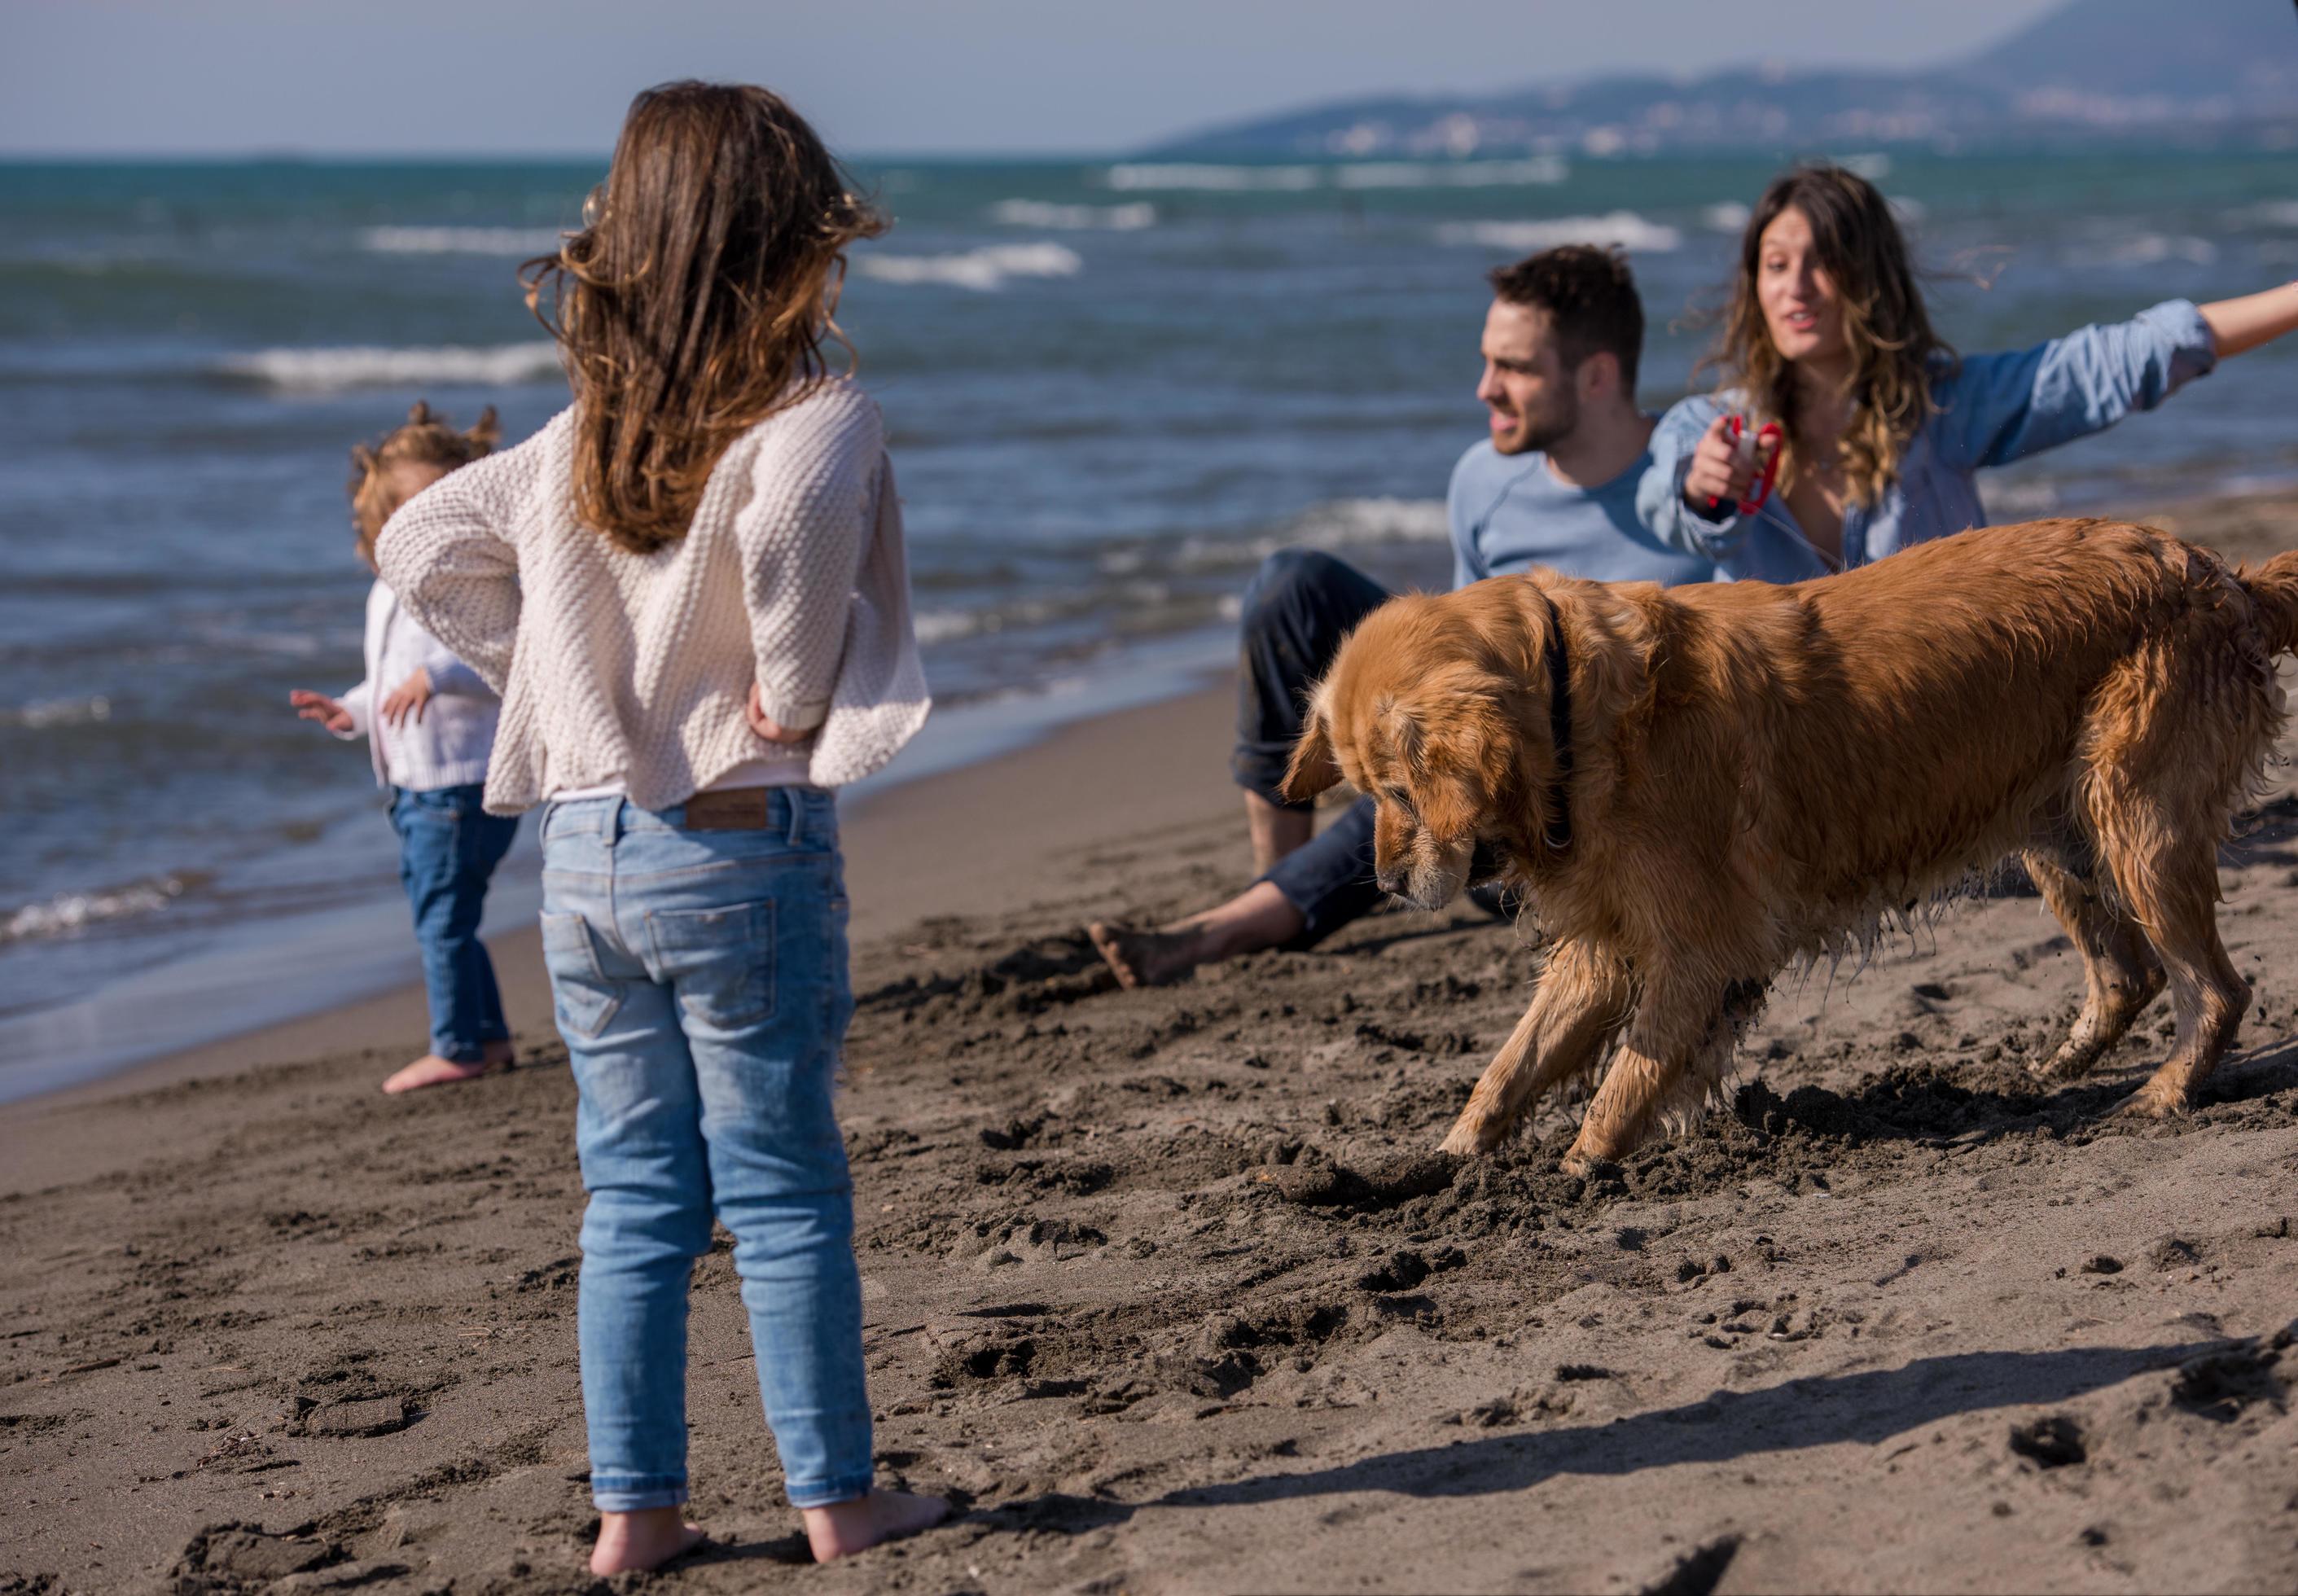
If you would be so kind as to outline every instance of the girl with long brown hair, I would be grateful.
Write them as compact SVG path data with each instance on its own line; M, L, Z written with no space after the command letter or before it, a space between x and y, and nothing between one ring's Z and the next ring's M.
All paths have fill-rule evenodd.
M1863 564L1913 544L1986 523L1973 475L2106 428L2133 411L2151 409L2216 363L2298 328L2298 284L2205 305L2168 301L2121 323L2089 327L2022 351L1959 358L1932 329L1897 219L1872 183L1839 167L1813 164L1775 178L1748 219L1713 364L1724 378L1719 392L1682 400L1659 423L1637 504L1643 523L1676 547L1715 559L1723 575L1787 582ZM1777 490L1765 496L1759 484L1775 475Z
M877 769L914 732L929 708L910 619L898 508L876 405L827 365L844 248L883 228L799 115L763 88L678 82L639 95L582 231L527 271L530 298L563 347L575 401L526 443L448 478L393 518L378 546L384 575L410 611L503 690L504 711L484 799L496 814L544 803L542 945L579 1093L576 1140L589 1203L583 1225L578 1331L600 1574L658 1566L700 1538L686 1522L686 1314L691 1261L709 1249L714 1216L732 1233L764 1404L814 1554L826 1559L931 1524L947 1510L941 1501L874 1490L849 1178L831 1096L851 1005L834 789Z

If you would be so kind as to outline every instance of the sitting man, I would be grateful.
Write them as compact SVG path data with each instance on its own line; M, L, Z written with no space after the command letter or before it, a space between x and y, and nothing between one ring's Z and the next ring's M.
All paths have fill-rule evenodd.
M1644 319L1631 271L1618 253L1583 244L1547 250L1489 275L1494 294L1483 335L1484 375L1476 393L1489 412L1490 438L1471 446L1454 468L1447 498L1458 585L1541 565L1584 579L1681 583L1713 580L1713 566L1666 547L1638 521L1635 500L1656 420L1634 403ZM1158 985L1178 980L1199 965L1276 947L1306 948L1376 906L1385 896L1373 881L1373 802L1364 798L1314 840L1313 808L1285 804L1279 790L1292 748L1302 728L1306 695L1357 622L1392 595L1365 575L1322 551L1287 549L1266 561L1244 599L1238 738L1231 765L1244 798L1259 880L1237 897L1166 927L1094 923L1087 931L1124 986Z

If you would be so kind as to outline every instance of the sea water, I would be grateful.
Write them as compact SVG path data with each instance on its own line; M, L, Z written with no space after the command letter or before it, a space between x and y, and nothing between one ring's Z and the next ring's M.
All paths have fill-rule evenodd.
M343 485L348 446L387 430L420 397L466 422L492 403L516 441L566 401L554 349L521 302L515 269L574 225L602 161L550 163L0 164L0 1099L409 977L415 969L390 833L364 753L293 718L289 688L341 691L359 677L364 572L352 557ZM1631 252L1651 322L1641 387L1655 408L1690 387L1746 213L1773 168L1765 161L1539 160L1225 165L1128 161L856 163L897 226L856 252L839 317L887 416L906 510L921 641L943 715L891 777L982 755L1056 719L1177 689L1231 658L1236 596L1265 554L1291 543L1328 548L1395 583L1442 584L1450 571L1442 497L1451 462L1484 431L1474 394L1486 269L1560 241L1614 242ZM2176 295L2207 301L2298 274L2298 161L2286 154L1956 158L1859 153L1911 228L1941 331L1967 351L2016 346ZM2297 348L2237 360L2153 417L1985 479L1995 515L2124 509L2298 476ZM496 925L533 914L532 856L522 851L497 897Z

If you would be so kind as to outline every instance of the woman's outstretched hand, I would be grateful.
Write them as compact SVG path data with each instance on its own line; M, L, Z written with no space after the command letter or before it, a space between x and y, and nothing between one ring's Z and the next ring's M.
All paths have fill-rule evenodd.
M813 729L795 730L785 728L765 713L760 689L755 682L751 685L745 710L746 718L751 730L762 739L778 744L788 745L803 741L813 734Z
M1729 416L1718 416L1710 425L1697 445L1685 475L1683 495L1688 505L1698 512L1709 513L1711 504L1736 505L1748 495L1756 475L1756 462L1731 438Z
M305 690L292 690L288 699L301 718L316 722L332 733L347 736L355 729L351 713L337 700L320 693Z
M384 699L379 707L379 714L385 723L395 727L401 725L409 715L419 724L425 708L434 695L432 683L426 669L418 667Z

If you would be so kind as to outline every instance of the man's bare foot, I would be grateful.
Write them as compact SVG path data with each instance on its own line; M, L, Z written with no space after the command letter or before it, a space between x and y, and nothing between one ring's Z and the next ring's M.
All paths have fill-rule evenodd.
M1284 945L1302 934L1306 918L1275 885L1263 880L1218 907L1163 927L1150 929L1099 922L1087 926L1087 935L1124 988L1167 985L1200 966Z
M496 1066L494 1061L486 1059L472 1063L459 1063L434 1054L426 1054L396 1071L386 1079L382 1088L384 1093L394 1095L429 1087L474 1079Z
M1178 980L1206 961L1208 939L1203 928L1186 922L1170 929L1147 929L1096 922L1086 927L1089 938L1122 986L1129 989L1165 985Z
M943 1498L892 1491L881 1491L846 1501L801 1509L802 1520L815 1561L825 1563L862 1551L884 1542L917 1533L944 1520L952 1506Z
M702 1543L706 1537L699 1526L685 1520L682 1508L672 1507L629 1512L602 1512L598 1540L588 1565L594 1575L606 1576L626 1571L654 1569Z

